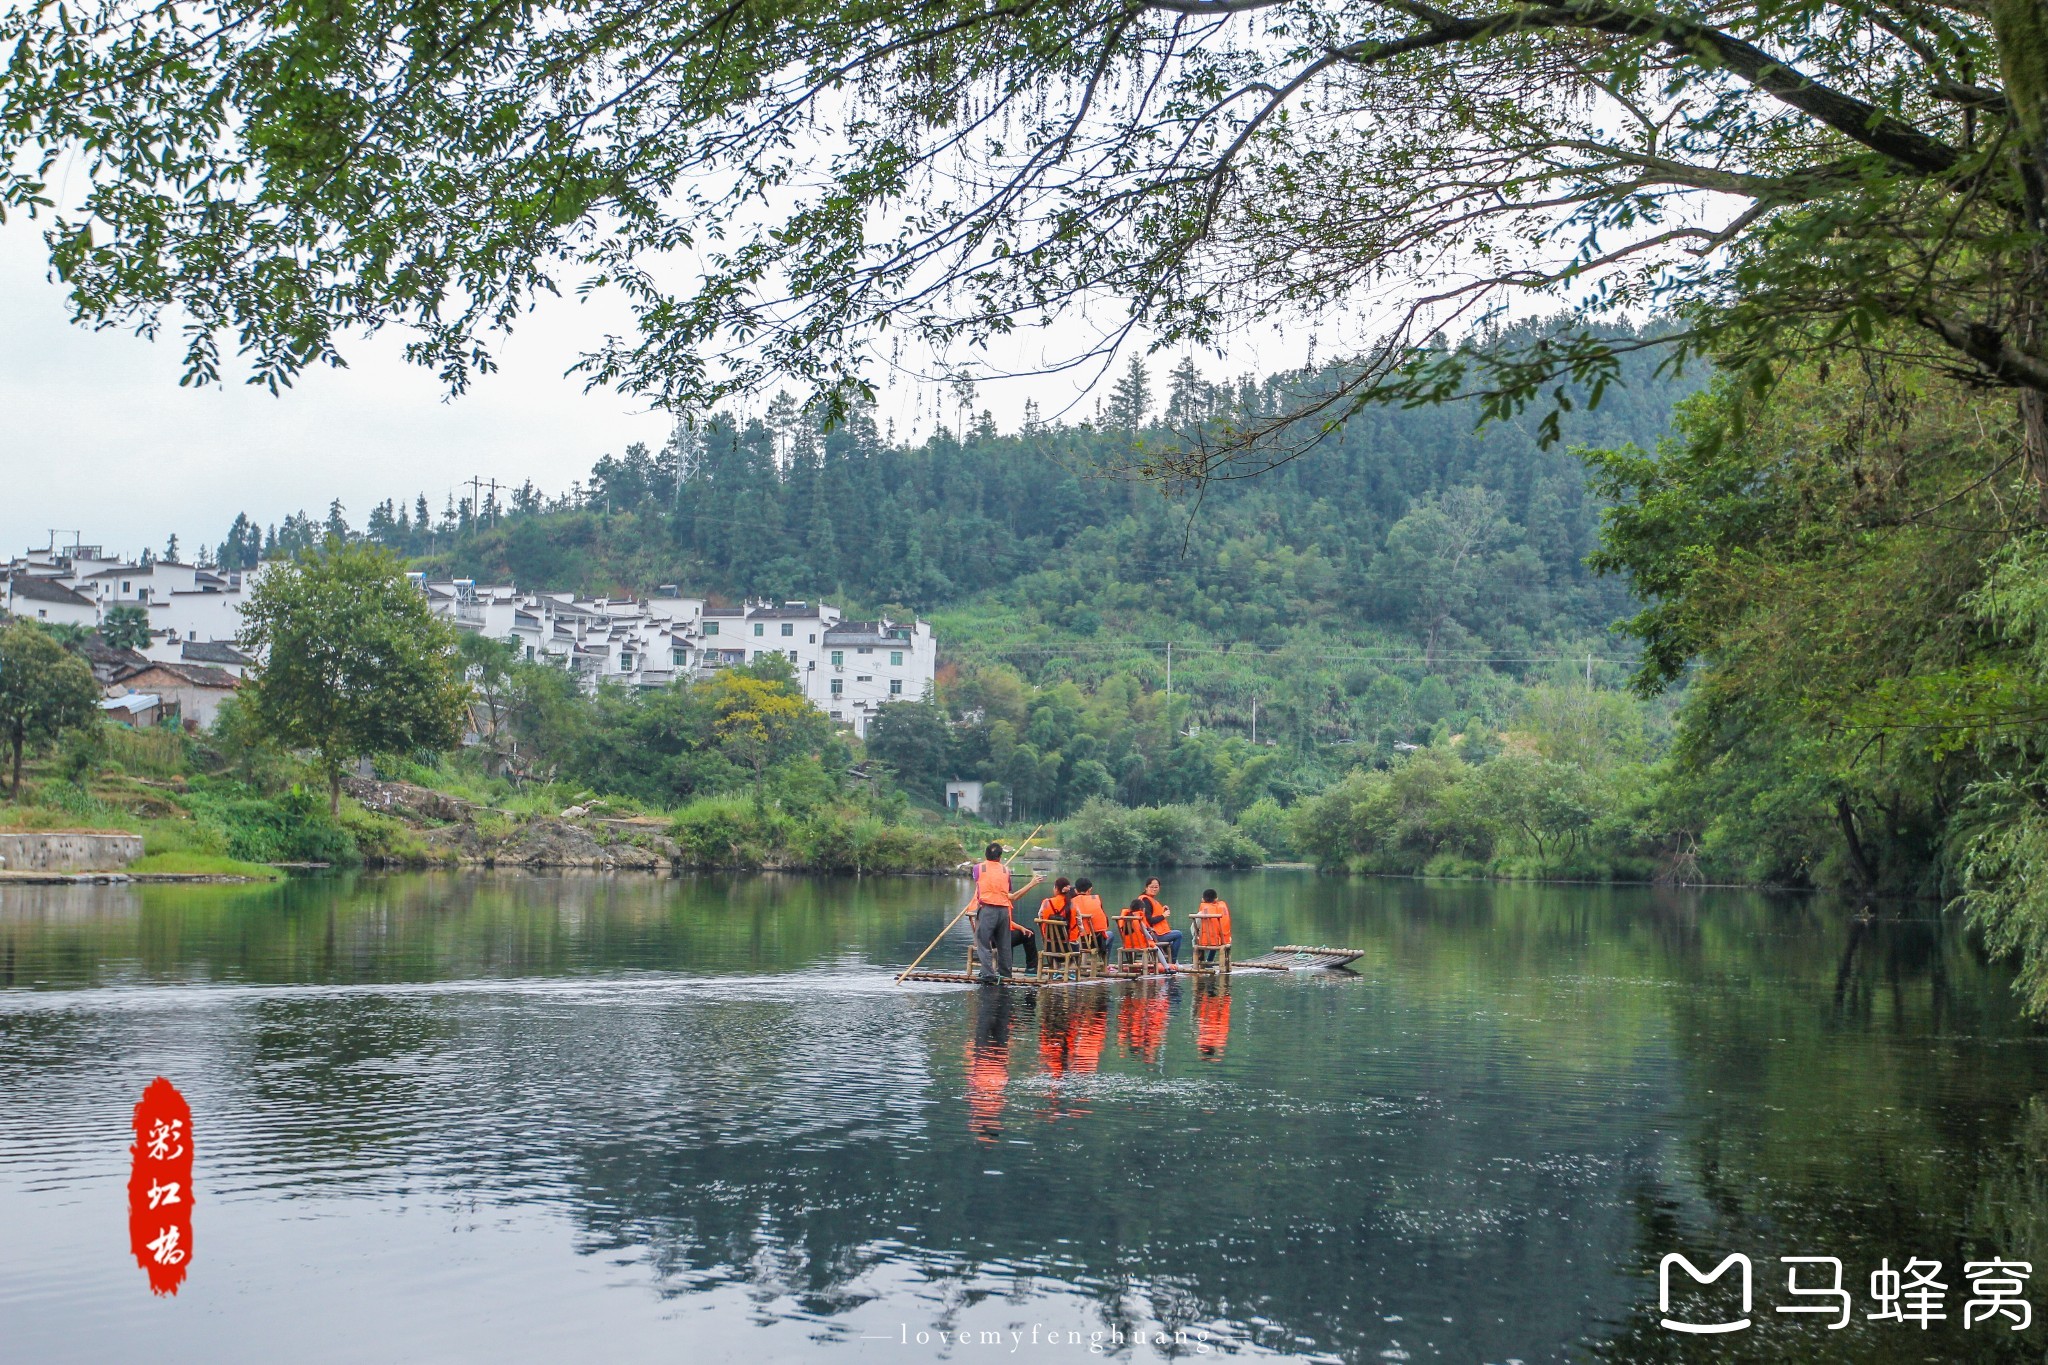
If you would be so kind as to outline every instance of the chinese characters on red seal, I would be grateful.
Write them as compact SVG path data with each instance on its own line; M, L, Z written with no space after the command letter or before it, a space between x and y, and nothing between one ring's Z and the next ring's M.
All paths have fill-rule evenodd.
M129 1219L132 1250L156 1295L175 1294L186 1275L192 1251L192 1204L193 1141L190 1106L171 1082L159 1076L146 1087L133 1113L134 1140L129 1188Z

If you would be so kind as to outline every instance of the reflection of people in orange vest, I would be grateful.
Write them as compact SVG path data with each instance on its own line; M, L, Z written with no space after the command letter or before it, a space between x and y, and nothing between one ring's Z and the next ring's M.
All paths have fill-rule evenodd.
M1156 1062L1169 1024L1172 997L1170 987L1166 989L1145 989L1141 997L1126 997L1122 1003L1119 1021L1119 1036L1127 1052L1136 1055L1148 1063Z
M1142 913L1151 940L1166 950L1169 963L1177 963L1179 949L1183 940L1182 932L1170 928L1169 909L1159 898L1160 882L1156 877L1148 880L1143 893L1133 904L1132 908Z
M1108 1028L1108 1003L1101 995L1092 994L1079 1000L1070 995L1056 995L1047 1000L1042 1014L1039 1045L1041 1061L1046 1071L1055 1077L1068 1074L1087 1074L1097 1071Z
M1233 942L1229 907L1212 888L1202 892L1202 902L1195 916L1196 947L1201 948L1216 948L1227 947Z
M1211 1061L1219 1058L1227 1045L1230 1024L1229 1019L1231 1002L1227 987L1221 980L1211 977L1202 981L1197 990L1194 1004L1197 1048L1202 1057Z
M1011 947L1018 942L1025 943L1028 966L1035 972L1037 955L1035 937L1014 922L1015 897L1041 880L1035 875L1025 887L1012 891L1010 869L1002 862L1003 848L1000 843L990 843L985 850L985 860L975 868L976 910L974 925L976 955L980 965L980 983L992 984L1011 977Z
M999 992L982 999L977 1010L974 1034L967 1049L966 1066L968 1123L970 1134L981 1143L994 1143L1000 1139L1002 1115L1009 1072L1010 992Z
M1091 879L1083 878L1076 883L1070 907L1075 947L1079 950L1092 950L1100 953L1106 965L1114 959L1114 947L1107 913L1100 895L1095 893ZM1092 944L1086 941L1092 935Z

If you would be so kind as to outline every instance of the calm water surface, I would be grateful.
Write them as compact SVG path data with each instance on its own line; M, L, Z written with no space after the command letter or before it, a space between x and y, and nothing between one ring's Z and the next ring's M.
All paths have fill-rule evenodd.
M1226 985L1112 986L1046 994L891 984L959 894L933 881L430 876L303 881L276 888L14 888L0 892L0 1361L550 1361L1155 1359L1221 1354L1349 1361L2042 1360L2048 1331L1961 1330L1962 1262L1998 1256L2048 1263L2048 1038L2014 1016L2007 975L1932 917L1861 926L1844 907L1803 897L1342 880L1271 872L1168 880L1166 897L1184 917L1207 880L1232 900L1240 944L1343 943L1367 950L1355 976L1236 974ZM154 1301L126 1249L129 1109L157 1073L190 1098L198 1137L196 1254L182 1294ZM1757 1257L1755 1326L1727 1337L1684 1337L1658 1327L1657 1265L1666 1252ZM1931 1330L1865 1321L1869 1270L1916 1255L1944 1262L1951 1318ZM1859 1302L1849 1329L1775 1311L1789 1254L1840 1256Z

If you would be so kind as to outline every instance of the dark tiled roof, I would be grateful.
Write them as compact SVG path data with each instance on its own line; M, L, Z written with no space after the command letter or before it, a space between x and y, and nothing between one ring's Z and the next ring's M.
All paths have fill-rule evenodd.
M78 593L62 584L43 577L24 574L12 578L11 589L14 596L21 598L90 608L94 606L93 600Z
M820 604L813 603L799 604L786 604L776 606L768 606L758 607L747 613L748 619L818 619L821 614Z
M218 664L247 666L255 661L244 654L231 643L224 641L214 641L204 642L188 641L181 646L181 659L188 662L203 664Z
M97 669L117 670L122 669L135 669L148 666L150 662L146 657L132 650L111 646L98 637L93 637L84 642L79 648L80 653Z
M194 664L152 662L117 679L124 684L132 683L134 679L152 672L160 672L172 680L194 686L232 690L239 686L240 679L222 669Z

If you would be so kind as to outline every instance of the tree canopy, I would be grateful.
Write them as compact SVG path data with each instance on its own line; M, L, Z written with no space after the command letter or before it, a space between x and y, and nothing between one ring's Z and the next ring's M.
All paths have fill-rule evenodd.
M457 743L471 689L461 678L454 628L434 616L423 594L406 578L399 561L383 549L336 542L321 552L271 566L249 591L240 643L263 660L246 695L251 718L261 733L286 748L312 750L329 788L331 812L337 808L344 766L363 755L445 750Z
M0 629L0 739L12 753L11 795L19 797L24 750L49 744L66 731L97 725L99 692L88 664L44 629L25 621L16 621Z
M1611 336L1551 338L1489 357L1414 344L1529 295L1683 313L1682 343L1743 363L1856 347L1905 349L1971 381L2021 394L2037 486L2047 457L2048 9L2040 0L1770 0L1762 4L1518 0L1449 9L1419 0L861 0L848 4L609 0L507 7L482 0L380 0L312 11L234 0L192 7L103 0L83 6L17 5L0 18L0 207L47 216L51 258L83 323L183 330L189 380L219 378L227 343L273 388L309 364L339 363L344 332L404 327L411 357L461 390L536 298L568 288L621 290L640 326L582 359L587 375L687 411L795 376L831 406L871 391L880 342L913 333L969 369L983 343L1065 313L1111 314L1077 350L1099 354L1135 328L1157 345L1207 344L1252 321L1357 306L1377 318L1350 383L1305 406L1484 389L1506 408L1547 396L1564 373L1599 385L1616 359ZM1204 448L1240 450L1256 429Z

